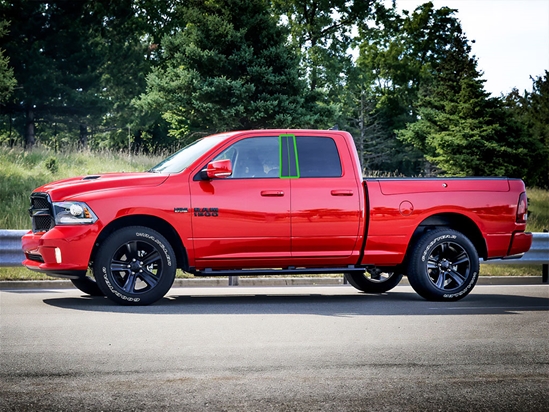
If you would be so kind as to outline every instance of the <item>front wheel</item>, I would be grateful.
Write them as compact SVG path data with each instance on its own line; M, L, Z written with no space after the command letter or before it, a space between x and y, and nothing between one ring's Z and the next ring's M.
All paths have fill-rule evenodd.
M128 305L147 305L155 302L163 297L171 287L175 279L176 267L176 258L173 249L169 243L161 234L150 228L137 226L123 228L110 235L98 250L93 266L94 276L99 287L108 298L118 303Z
M88 295L93 296L104 296L104 294L97 284L96 280L88 276L77 279L71 279L72 284L78 289Z
M392 289L398 285L403 277L402 273L392 271L386 272L378 268L369 268L363 273L345 273L345 277L352 286L361 291L368 293L376 293L374 294L384 293Z
M479 269L479 259L477 251L471 241L463 234L451 229L440 229L427 232L421 236L413 248L410 255L407 274L410 284L416 292L427 300L452 301L461 299L471 292L478 279Z

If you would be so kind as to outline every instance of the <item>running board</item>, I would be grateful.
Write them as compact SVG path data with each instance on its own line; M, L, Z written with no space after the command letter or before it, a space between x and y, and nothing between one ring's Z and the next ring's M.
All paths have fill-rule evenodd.
M216 270L208 268L202 271L193 270L189 272L196 276L235 276L282 275L331 274L356 273L364 273L365 268L363 267L348 266L350 267L328 268L300 268L290 267L286 269L253 269L231 270Z

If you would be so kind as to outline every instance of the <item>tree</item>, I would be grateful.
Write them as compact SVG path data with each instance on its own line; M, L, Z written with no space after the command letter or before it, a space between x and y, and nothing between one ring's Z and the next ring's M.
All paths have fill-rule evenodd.
M266 2L262 0L218 0L206 2L199 0L192 0L177 8L178 17L183 27L177 33L162 40L163 64L153 70L147 79L147 93L134 103L144 111L160 109L171 126L171 134L182 139L193 133L205 133L235 129L274 127L305 126L312 125L316 120L314 104L307 99L304 83L300 78L297 56L286 44L286 34L269 12Z
M133 98L145 90L145 77L155 61L155 47L163 33L172 30L170 5L158 0L122 0L115 2L109 0L51 1L35 1L16 0L8 2L0 0L0 18L12 21L10 37L2 39L0 46L4 47L13 67L19 86L15 91L13 101L3 107L2 111L15 119L15 127L20 130L27 148L34 146L37 127L41 135L41 141L57 147L61 141L70 142L78 141L83 146L87 145L89 135L101 133L112 139L121 130L126 138L128 126L139 134L138 127L145 127L134 116L135 110L129 104Z
M522 96L516 88L508 95L504 97L504 102L506 114L521 124L528 139L533 141L528 151L528 156L531 160L528 169L531 174L529 181L529 185L545 188L549 188L549 81L549 73L546 69L544 76L540 76L532 78L533 84L533 88L532 92L525 92Z
M272 0L273 8L277 14L284 16L290 30L292 42L302 52L302 64L306 71L309 86L312 91L319 89L330 91L344 85L346 69L353 65L350 49L356 35L354 31L358 25L372 18L373 12L379 0Z
M14 88L17 83L14 76L13 69L9 65L9 58L4 55L4 50L0 48L0 104L4 104L9 98L13 92ZM4 21L0 21L0 38L6 36L7 32L8 22Z
M396 131L405 128L407 123L416 121L420 89L433 82L438 74L438 67L446 58L453 38L461 33L461 25L454 15L455 10L445 7L436 10L432 3L428 2L420 6L412 13L405 11L400 15L395 8L377 7L374 24L359 25L359 55L356 69L362 82L359 92L368 95L375 104L370 110L369 115L377 124L377 133L369 142L370 152L365 153L368 169L409 174L417 174L421 172L424 163L422 153L406 142L396 138ZM355 99L360 101L360 95Z
M461 176L480 176L484 175L518 177L528 180L531 176L529 166L532 159L529 155L529 150L535 142L526 135L518 123L506 115L501 100L489 97L477 68L476 58L470 56L470 47L465 35L456 32L445 60L438 65L438 74L433 83L425 86L421 91L422 95L418 103L418 120L407 125L406 129L397 132L398 137L420 149L428 160L436 165L445 174Z
M15 75L20 86L15 92L15 104L9 105L4 109L16 115L23 114L25 141L26 147L32 147L35 142L35 126L37 121L49 121L58 116L70 116L82 118L92 115L98 111L101 106L98 84L98 66L102 60L96 49L88 47L84 40L91 21L95 16L89 13L87 2L40 2L15 1L0 3L1 16L12 21L10 41L3 43L15 71Z
M372 133L377 133L378 123L369 124L370 114L364 111L373 102L365 96L370 94L356 70L356 64L353 50L356 46L358 26L363 26L373 19L377 8L384 9L379 0L272 0L273 9L290 31L291 44L299 51L301 65L311 94L324 108L323 118L327 120L329 125L337 124L339 128L350 131L353 135L360 153L369 153L367 140L373 138Z
M98 45L104 58L104 63L101 68L101 87L103 99L110 103L107 112L103 114L98 130L103 130L101 144L116 148L127 148L129 139L132 150L148 152L163 148L171 143L167 136L167 125L160 112L152 110L145 115L136 110L132 103L133 99L145 92L147 83L146 78L152 68L159 64L161 51L160 42L165 35L174 31L178 24L172 4L161 0L124 0L115 2L110 1L94 2L96 13L105 16L99 35L92 40L94 46Z

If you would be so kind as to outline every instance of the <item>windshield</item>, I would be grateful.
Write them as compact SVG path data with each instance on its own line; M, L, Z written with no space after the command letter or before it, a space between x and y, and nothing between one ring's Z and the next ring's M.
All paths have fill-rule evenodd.
M227 137L227 134L221 134L219 135L213 136L206 138L200 139L192 143L165 159L149 170L150 172L165 173L179 173L188 167L197 159L209 150Z

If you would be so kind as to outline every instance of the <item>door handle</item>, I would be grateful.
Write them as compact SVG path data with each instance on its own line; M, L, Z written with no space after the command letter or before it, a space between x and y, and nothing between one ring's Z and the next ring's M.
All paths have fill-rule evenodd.
M265 191L261 191L261 196L266 197L280 197L284 196L284 192L280 190L263 190Z
M332 196L353 196L353 190L332 190L331 193Z

